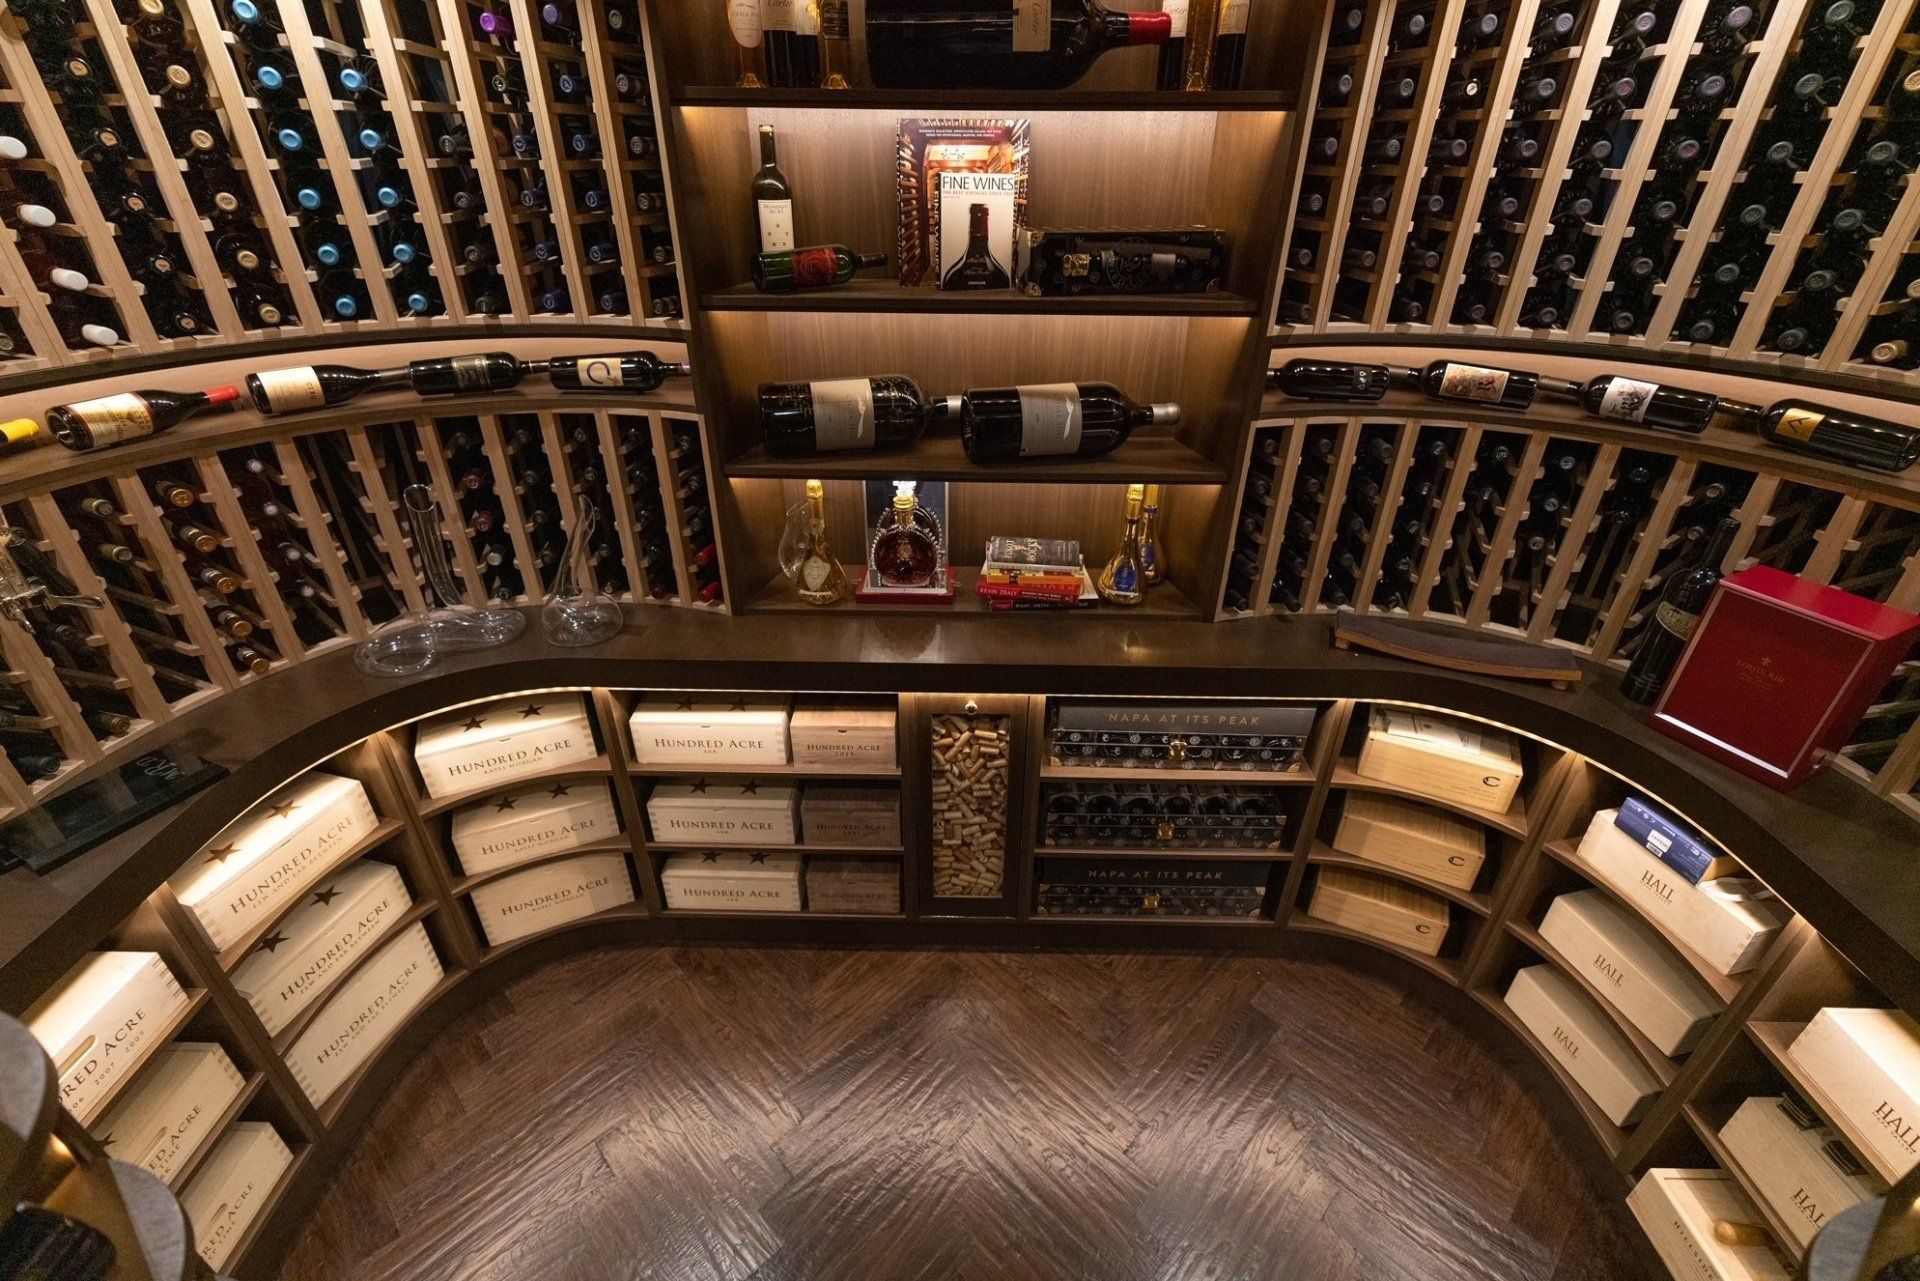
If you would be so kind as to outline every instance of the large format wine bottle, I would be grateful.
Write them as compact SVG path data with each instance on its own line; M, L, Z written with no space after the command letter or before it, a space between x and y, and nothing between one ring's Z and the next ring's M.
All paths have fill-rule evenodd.
M1667 681L1715 587L1722 577L1720 568L1739 529L1739 521L1729 516L1718 524L1699 562L1668 580L1623 684L1622 692L1627 698L1644 705L1654 702Z
M802 456L815 453L902 447L915 442L931 420L947 415L949 400L927 401L917 384L905 376L879 376L875 377L763 384L758 388L761 425L768 452L777 456Z
M1178 422L1181 408L1173 403L1139 404L1108 383L1062 383L967 391L963 396L947 398L949 416L957 409L962 419L962 439L966 454L973 462L992 462L1024 457L1103 454L1118 448L1135 429Z
M1794 451L1830 458L1844 463L1889 472L1903 471L1920 459L1920 430L1859 414L1835 410L1801 401L1782 401L1756 416L1755 429L1767 441Z
M756 255L753 267L754 284L761 292L785 292L847 284L858 270L886 266L887 256L858 254L844 246L827 245Z
M1511 409L1524 409L1532 404L1536 394L1543 386L1570 396L1578 391L1576 385L1561 380L1547 379L1532 372L1479 366L1451 361L1436 361L1422 370L1404 369L1401 375L1413 388L1437 399L1488 405Z
M1390 370L1388 366L1327 361L1294 359L1278 369L1268 369L1266 377L1267 387L1294 398L1340 402L1378 403L1390 389Z
M72 450L83 451L108 447L153 435L178 425L204 410L237 401L241 393L233 386L219 386L203 392L179 393L161 390L121 393L53 408L47 414L48 425L56 441Z
M1588 413L1610 420L1637 423L1696 434L1704 431L1721 405L1721 399L1715 395L1614 375L1602 375L1594 378L1578 389L1574 397Z
M494 352L456 357L414 361L403 367L387 370L370 370L338 365L303 366L248 375L246 382L249 395L261 413L278 414L339 405L371 392L409 387L419 395L442 395L511 389L521 381L527 367L510 354Z
M649 391L659 387L667 377L691 375L691 365L684 363L662 362L649 351L605 355L557 357L547 361L529 363L527 373L546 372L555 388L572 391L614 390L629 391Z
M1123 12L1106 8L1095 0L871 0L866 10L868 57L872 82L879 87L945 88L1056 89L1073 84L1108 50L1128 45L1165 43L1171 36L1171 16L1163 12Z

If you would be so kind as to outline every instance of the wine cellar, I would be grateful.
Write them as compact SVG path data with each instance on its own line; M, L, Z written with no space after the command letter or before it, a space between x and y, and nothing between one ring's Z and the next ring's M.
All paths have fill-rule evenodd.
M1575 1235L1460 1200L1407 1207L1395 1265L1414 1278L1468 1276L1432 1240L1498 1235L1473 1276L1887 1279L1858 1261L1910 1257L1920 1036L1920 5L1913 0L730 0L8 0L0 19L0 778L0 1279L348 1276L384 1247L389 1275L444 1275L497 1257L408 1256L401 1214L380 1247L331 1230L396 1123L394 1082L560 967L608 956L904 953L1231 956L1350 974L1484 1055L1521 1104L1474 1096L1472 1119L1535 1111L1436 1163L1561 1162L1580 1177ZM1437 1176L1385 1161L1340 1194L1392 1221L1394 1190ZM1019 1276L1164 1274L1122 1239L1106 1255ZM1301 1274L1370 1275L1329 1217ZM1381 1048L1360 1075L1427 1088ZM1359 1014L1298 1052L1369 1041Z

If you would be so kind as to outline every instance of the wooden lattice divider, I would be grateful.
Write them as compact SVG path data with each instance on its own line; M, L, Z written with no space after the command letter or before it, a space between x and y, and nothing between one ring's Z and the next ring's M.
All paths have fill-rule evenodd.
M320 500L293 438L284 438L274 444L282 482L294 501L294 513L313 548L315 558L332 591L335 605L349 638L362 638L370 632L370 626L360 606L360 593L351 576L345 555L336 536L337 524Z
M505 181L490 112L469 21L472 10L466 0L437 0L437 10L462 118L480 126L469 130L473 154L471 163L481 185L487 205L486 228L493 239L500 277L513 316L529 316L533 311L524 262L513 229L515 220L525 216Z
M154 722L164 720L171 714L165 697L161 694L124 618L110 605L106 609L85 611L90 624L100 639L114 670L127 681L126 693L140 718ZM52 493L31 494L27 501L33 520L57 567L79 593L107 599L106 586L83 551L79 540Z

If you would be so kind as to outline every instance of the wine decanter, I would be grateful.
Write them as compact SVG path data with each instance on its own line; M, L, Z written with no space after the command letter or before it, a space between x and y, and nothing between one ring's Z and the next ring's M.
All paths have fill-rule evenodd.
M425 611L439 647L449 651L479 649L502 645L519 637L526 628L526 616L511 608L475 608L465 603L448 567L439 507L432 493L425 485L409 485L403 495L414 544L433 596L437 597L441 606Z
M623 620L621 606L607 592L587 587L582 581L578 567L600 516L597 508L583 500L578 503L576 522L566 544L552 590L541 616L543 630L550 644L573 647L598 644L619 632Z

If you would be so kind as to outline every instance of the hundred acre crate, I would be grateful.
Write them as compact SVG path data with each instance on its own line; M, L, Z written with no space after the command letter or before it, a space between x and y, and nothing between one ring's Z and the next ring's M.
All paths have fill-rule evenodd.
M1304 768L1304 753L1315 719L1311 708L1264 704L1167 704L1146 700L1123 702L1061 700L1055 708L1049 746L1057 763L1121 766L1174 766L1194 769L1296 771Z
M1543 963L1518 970L1503 998L1511 1010L1615 1126L1625 1127L1638 1121L1660 1092L1660 1083L1605 1012L1572 979Z
M1578 966L1597 990L1665 1055L1680 1055L1692 1049L1724 1008L1724 1002L1644 921L1600 890L1590 889L1558 896L1551 905L1538 931L1571 965Z
M805 875L807 910L811 912L879 914L894 914L901 910L901 869L898 859L859 857L838 858L817 855L808 857Z
M241 1120L230 1126L181 1194L180 1201L194 1230L196 1250L211 1268L223 1266L255 1217L264 1209L270 1194L292 1162L292 1154L272 1124Z
M654 692L639 699L629 717L629 731L636 765L785 765L789 762L788 723L789 698L785 695L681 695Z
M800 800L801 833L807 845L895 847L901 844L899 787L891 785L865 786L860 785L808 786L803 789Z
M1821 1010L1789 1045L1788 1056L1826 1096L1837 1124L1852 1127L1864 1140L1869 1158L1891 1176L1903 1175L1920 1160L1920 1025L1903 1012L1883 1009L1831 1008Z
M163 1181L171 1181L187 1159L212 1132L215 1124L244 1089L245 1079L223 1047L216 1044L183 1042L170 1045L158 1052L140 1078L91 1129L115 1159L140 1167Z
M464 875L486 873L568 850L617 842L623 838L609 784L601 780L572 779L508 790L457 811L451 820L451 840Z
M606 852L547 862L476 886L469 897L489 944L495 946L634 901L634 892L624 853Z
M790 846L798 843L798 792L794 786L770 780L715 777L657 783L646 804L651 841L665 844L745 846Z
M1471 890L1486 858L1486 830L1482 825L1431 806L1371 792L1350 791L1345 794L1341 818L1332 843L1335 850L1461 890Z
M802 695L795 700L789 726L792 764L845 769L896 769L896 711L891 701L824 695Z
M326 878L260 942L233 973L234 988L245 997L270 1035L279 1033L358 957L373 946L413 904L397 867L373 859L360 859L336 876Z
M1254 916L1260 913L1273 864L1267 861L1183 859L1156 860L1044 857L1037 859L1038 913L1054 915Z
M94 1119L189 999L163 958L152 952L100 952L88 955L27 1011L23 1019L52 1059L59 1083L59 1102L84 1124Z
M1514 737L1501 730L1405 708L1376 706L1372 711L1355 770L1359 775L1448 802L1496 812L1506 812L1517 794L1525 773Z
M668 910L710 910L760 912L796 912L802 910L801 881L801 855L791 852L753 853L742 851L711 851L706 853L673 855L666 859L660 878Z
M413 751L428 796L442 798L493 785L512 782L519 777L592 761L599 755L582 695L542 693L463 706L421 722Z
M1676 1281L1788 1281L1790 1274L1769 1243L1728 1244L1714 1234L1717 1223L1757 1224L1763 1221L1757 1209L1729 1175L1719 1170L1649 1169L1629 1195L1627 1203Z
M423 924L417 922L386 943L334 993L284 1056L289 1069L315 1107L321 1106L388 1037L426 997L443 975L442 965Z
M1803 1249L1828 1220L1852 1206L1886 1191L1885 1184L1863 1168L1846 1145L1799 1100L1776 1096L1747 1098L1720 1130L1720 1138L1760 1194L1790 1228Z

